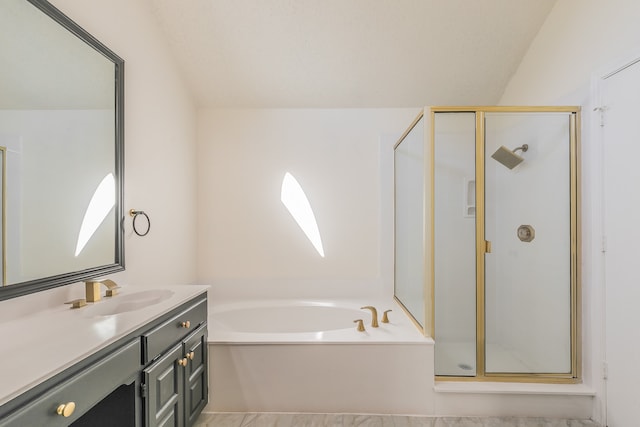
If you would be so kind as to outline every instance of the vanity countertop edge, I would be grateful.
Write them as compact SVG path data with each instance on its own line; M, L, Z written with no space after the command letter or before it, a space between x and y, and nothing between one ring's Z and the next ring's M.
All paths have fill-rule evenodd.
M0 323L0 333L5 343L0 349L0 406L1 406L70 367L105 348L187 302L207 292L209 285L175 285L150 287L134 286L123 288L117 296L77 309L70 309L68 305L62 304L52 308ZM112 300L116 302L119 297L144 291L160 289L172 291L172 295L164 301L131 311L108 315L88 315L86 310Z

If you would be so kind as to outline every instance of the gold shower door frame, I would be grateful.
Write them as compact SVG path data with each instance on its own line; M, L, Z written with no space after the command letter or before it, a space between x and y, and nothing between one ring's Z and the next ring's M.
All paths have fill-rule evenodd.
M435 187L435 113L475 113L476 127L475 127L476 231L476 376L436 376L437 381L493 381L516 382L565 383L577 383L581 381L581 355L580 322L581 318L580 241L580 227L579 153L580 107L571 106L563 107L543 106L539 107L493 106L448 106L430 108L430 142L427 148L428 158L425 191L430 191L430 206L427 211L428 218L425 222L425 236L429 236L426 265L432 266L426 276L426 304L427 320L424 332L437 340L435 329ZM548 373L530 373L522 374L500 373L486 373L485 366L485 255L490 251L489 244L485 239L485 184L484 180L485 168L485 114L494 112L512 113L570 113L570 235L571 248L570 263L571 278L570 289L570 342L571 372L566 374Z

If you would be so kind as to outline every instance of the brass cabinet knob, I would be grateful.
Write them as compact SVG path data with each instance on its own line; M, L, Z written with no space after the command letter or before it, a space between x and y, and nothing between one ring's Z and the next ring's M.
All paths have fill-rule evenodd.
M190 328L191 324L190 325L190 320L189 322L188 320L183 322L182 321L181 326L184 328Z
M67 417L71 416L75 410L76 404L73 402L67 402L69 403L61 404L59 405L56 410L57 414L62 416Z
M195 356L195 352L194 351L190 351L192 352L187 353L185 357L189 359L189 360L193 360Z
M189 360L185 357L186 358L179 359L178 362L179 365L184 367L185 366L187 365L188 361Z

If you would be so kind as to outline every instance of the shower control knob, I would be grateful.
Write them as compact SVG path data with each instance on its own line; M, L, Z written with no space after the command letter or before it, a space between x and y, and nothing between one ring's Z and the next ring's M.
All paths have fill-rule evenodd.
M521 225L517 230L517 235L520 240L524 242L531 242L535 237L535 232L534 228L530 225Z

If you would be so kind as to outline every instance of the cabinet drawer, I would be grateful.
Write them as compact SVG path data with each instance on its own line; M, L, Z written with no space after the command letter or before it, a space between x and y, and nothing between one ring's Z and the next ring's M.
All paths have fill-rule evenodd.
M141 348L140 341L136 339L77 374L70 378L19 410L6 419L0 422L0 426L45 426L49 427L66 426L79 418L93 406L121 385L134 380L140 369L140 358ZM60 405L73 402L76 408L68 418L57 414L57 409Z
M206 299L190 307L143 335L143 361L145 364L154 359L174 344L180 341L199 326L207 320L207 303Z

